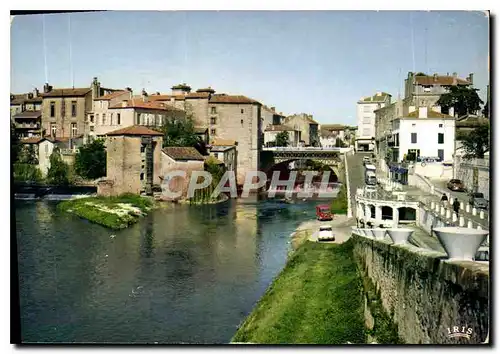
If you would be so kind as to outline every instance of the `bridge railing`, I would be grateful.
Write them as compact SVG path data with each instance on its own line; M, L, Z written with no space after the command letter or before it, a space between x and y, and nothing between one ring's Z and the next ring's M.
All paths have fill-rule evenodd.
M348 152L352 150L352 148L327 147L266 147L261 150L266 151L328 151L339 152L343 153Z

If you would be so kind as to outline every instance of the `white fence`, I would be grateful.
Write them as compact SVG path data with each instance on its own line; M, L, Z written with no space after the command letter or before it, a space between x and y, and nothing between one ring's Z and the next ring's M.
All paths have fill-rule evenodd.
M329 147L265 147L267 148L262 148L263 151L330 151L334 152L347 153L352 151L352 147L347 148Z

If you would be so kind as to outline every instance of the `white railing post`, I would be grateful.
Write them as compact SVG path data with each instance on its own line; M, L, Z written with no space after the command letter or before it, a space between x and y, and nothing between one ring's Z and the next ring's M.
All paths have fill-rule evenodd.
M460 216L459 221L459 226L462 227L465 225L465 220L463 216Z
M477 210L474 206L472 209L472 215L475 216L477 215Z
M484 219L485 217L485 215L484 210L480 210L479 217L480 215L480 219Z
M468 213L470 213L470 206L468 203L465 207L465 211Z
M471 220L469 220L467 224L467 228L473 228L473 225Z

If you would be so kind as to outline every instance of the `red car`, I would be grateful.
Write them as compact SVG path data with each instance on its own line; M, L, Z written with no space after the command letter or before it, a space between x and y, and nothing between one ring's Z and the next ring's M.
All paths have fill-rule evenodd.
M321 221L333 220L333 216L330 210L330 206L328 205L317 205L316 207L316 211L317 219Z

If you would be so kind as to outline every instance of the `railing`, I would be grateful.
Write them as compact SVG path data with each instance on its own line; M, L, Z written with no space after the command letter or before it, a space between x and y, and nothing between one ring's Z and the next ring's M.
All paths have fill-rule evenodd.
M477 158L469 159L465 159L459 156L457 157L456 157L458 164L462 164L477 167L484 167L489 168L490 164L490 163L489 159L481 159Z
M342 152L347 152L351 150L353 148L327 147L265 147L261 149L264 151L323 151Z
M39 128L39 124L33 124L24 123L20 124L16 124L16 128L32 128L37 129Z

